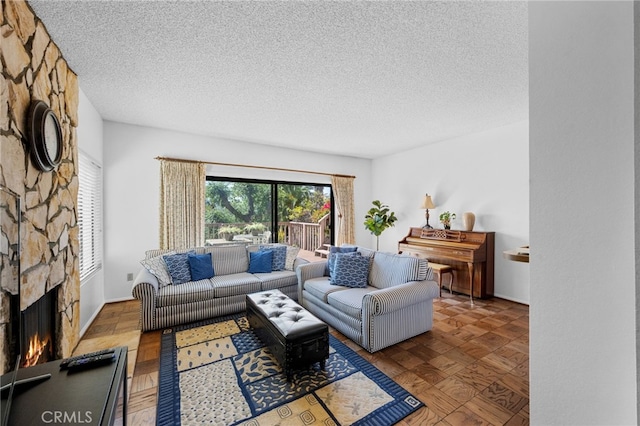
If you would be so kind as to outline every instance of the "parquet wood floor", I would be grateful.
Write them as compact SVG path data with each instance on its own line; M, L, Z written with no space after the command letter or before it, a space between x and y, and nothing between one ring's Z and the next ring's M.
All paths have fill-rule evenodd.
M331 329L332 334L341 340L424 402L426 406L399 422L400 426L417 425L529 425L529 306L494 298L476 301L472 308L467 297L443 292L443 298L434 300L434 328L430 331L371 355L336 331ZM160 348L160 331L141 333L137 349L129 349L130 367L135 359L135 369L130 369L128 416L128 425L154 425L156 418L156 403ZM138 301L129 301L106 304L79 344L84 352L92 350L92 342L99 342L97 349L106 344L116 346L132 342L131 333L138 330Z

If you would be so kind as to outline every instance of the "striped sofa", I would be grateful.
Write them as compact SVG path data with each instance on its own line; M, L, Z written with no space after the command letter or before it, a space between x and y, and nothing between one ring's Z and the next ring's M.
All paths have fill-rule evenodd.
M154 330L213 317L244 311L246 307L246 295L257 291L277 289L297 300L297 279L295 268L308 261L294 256L297 250L289 247L287 253L294 252L293 257L287 260L288 267L284 270L267 273L249 273L249 251L258 250L260 246L247 246L243 244L234 244L193 248L181 252L194 251L199 254L210 252L215 274L212 278L188 282L177 285L160 285L157 277L146 268L142 268L133 283L132 292L133 296L141 301L140 323L142 331ZM145 253L147 259L155 258L169 252L169 250L150 250Z
M356 248L360 255L370 258L366 288L354 288L332 284L326 267L327 261L304 264L297 269L298 281L298 300L305 308L371 353L430 330L433 323L433 299L439 296L439 286L433 279L432 272L426 259L403 255L374 251L363 248Z

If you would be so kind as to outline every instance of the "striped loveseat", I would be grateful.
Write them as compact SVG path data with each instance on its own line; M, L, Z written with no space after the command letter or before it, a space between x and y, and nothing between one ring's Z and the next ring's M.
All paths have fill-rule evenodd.
M146 252L146 258L141 262L144 266L139 272L133 284L132 295L141 301L140 319L142 331L147 331L243 311L246 307L246 295L258 291L278 289L292 298L297 299L297 277L295 271L298 265L309 262L297 257L298 249L287 245L285 269L269 272L249 273L250 252L259 250L263 246L238 244L201 247L178 251L178 253L193 252L197 254L211 253L214 276L210 278L184 282L176 285L163 281L162 260L164 255L177 252L166 250L151 250Z
M437 282L433 281L432 272L426 260L415 257L382 252L351 246L358 256L367 258L364 286L336 285L336 280L345 279L338 275L343 264L350 265L344 261L354 253L330 254L328 261L310 263L302 265L297 269L298 281L298 302L315 315L370 352L374 352L430 330L433 323L433 299L439 296L439 288ZM326 262L331 262L333 269L330 276ZM352 277L347 274L347 282ZM356 261L349 259L352 264Z

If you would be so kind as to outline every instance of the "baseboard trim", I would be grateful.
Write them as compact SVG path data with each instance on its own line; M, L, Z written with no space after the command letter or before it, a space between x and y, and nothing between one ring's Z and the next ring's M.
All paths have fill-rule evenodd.
M527 301L519 300L515 298L502 295L498 294L493 294L493 298L494 297L506 300L524 305L529 306L529 302Z
M95 311L89 319L84 327L80 331L79 336L79 340L81 340L98 315L101 311L104 306L109 303L115 303L119 302L135 300L135 298L131 297L122 297L124 298L111 299L103 302Z
M106 304L103 302L94 312L87 322L85 326L80 330L78 343L81 340L88 329L92 324L104 306Z
M110 299L105 301L105 305L107 303L113 303L127 301L131 301L136 299L133 297L121 297L123 298Z

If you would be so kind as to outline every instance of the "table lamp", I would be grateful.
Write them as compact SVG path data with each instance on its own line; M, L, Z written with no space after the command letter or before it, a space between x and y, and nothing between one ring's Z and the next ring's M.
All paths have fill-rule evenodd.
M429 194L425 194L423 201L420 207L421 208L425 209L425 213L426 223L424 227L423 228L433 229L431 228L433 227L429 225L429 209L431 209L435 208L435 206L430 195Z

